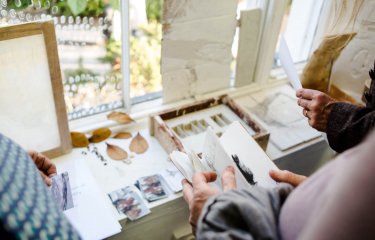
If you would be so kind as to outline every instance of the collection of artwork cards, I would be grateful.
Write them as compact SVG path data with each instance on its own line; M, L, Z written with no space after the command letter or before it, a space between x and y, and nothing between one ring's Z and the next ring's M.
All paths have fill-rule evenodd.
M162 199L167 198L171 192L180 192L182 189L181 180L184 178L180 172L174 167L170 167L160 172L161 173L142 177L137 180L135 185L140 191L130 186L128 186L112 192L108 194L113 204L121 215L123 212L129 219L133 221L145 216L151 212L144 200L151 202Z

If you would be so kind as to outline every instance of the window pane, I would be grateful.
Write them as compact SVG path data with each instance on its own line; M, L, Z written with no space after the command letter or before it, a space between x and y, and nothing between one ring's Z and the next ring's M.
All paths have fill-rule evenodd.
M131 81L130 94L133 104L161 97L161 89L162 91L160 68L161 42L161 20L163 1L161 0L130 0L130 4L129 15L131 35L130 38L130 74Z
M0 19L2 24L14 24L39 20L54 19L58 45L59 55L65 94L65 100L69 119L74 119L114 109L123 106L121 64L121 19L119 9L119 0L76 0L72 1L60 0L0 0Z

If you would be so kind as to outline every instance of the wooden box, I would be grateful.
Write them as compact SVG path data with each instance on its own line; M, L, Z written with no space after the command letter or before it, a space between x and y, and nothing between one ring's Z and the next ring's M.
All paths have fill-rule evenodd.
M248 131L263 149L266 150L270 134L262 125L253 118L227 95L200 101L164 111L151 116L149 129L152 136L156 137L168 154L175 150L185 151L184 146L198 153L201 152L199 148L203 146L205 128L212 127L217 134L219 136L232 121L241 121Z

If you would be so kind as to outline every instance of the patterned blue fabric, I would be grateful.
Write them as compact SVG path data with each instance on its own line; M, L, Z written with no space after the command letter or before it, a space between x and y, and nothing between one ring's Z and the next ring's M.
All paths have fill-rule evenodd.
M0 232L5 233L15 239L80 239L78 234L52 200L51 194L42 179L34 163L27 153L18 145L0 133Z

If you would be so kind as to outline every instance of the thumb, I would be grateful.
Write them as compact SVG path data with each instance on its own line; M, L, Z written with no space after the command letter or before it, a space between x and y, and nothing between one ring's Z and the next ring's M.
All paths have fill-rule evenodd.
M46 184L47 186L51 186L52 185L52 181L51 178L46 175L41 171L39 171L40 174L43 180Z
M223 172L222 175L222 179L223 191L226 191L237 188L236 187L235 172L235 170L233 166L227 166Z
M295 187L297 186L304 181L307 177L305 176L296 174L286 170L270 170L269 174L275 181L280 182L288 183L294 186Z

